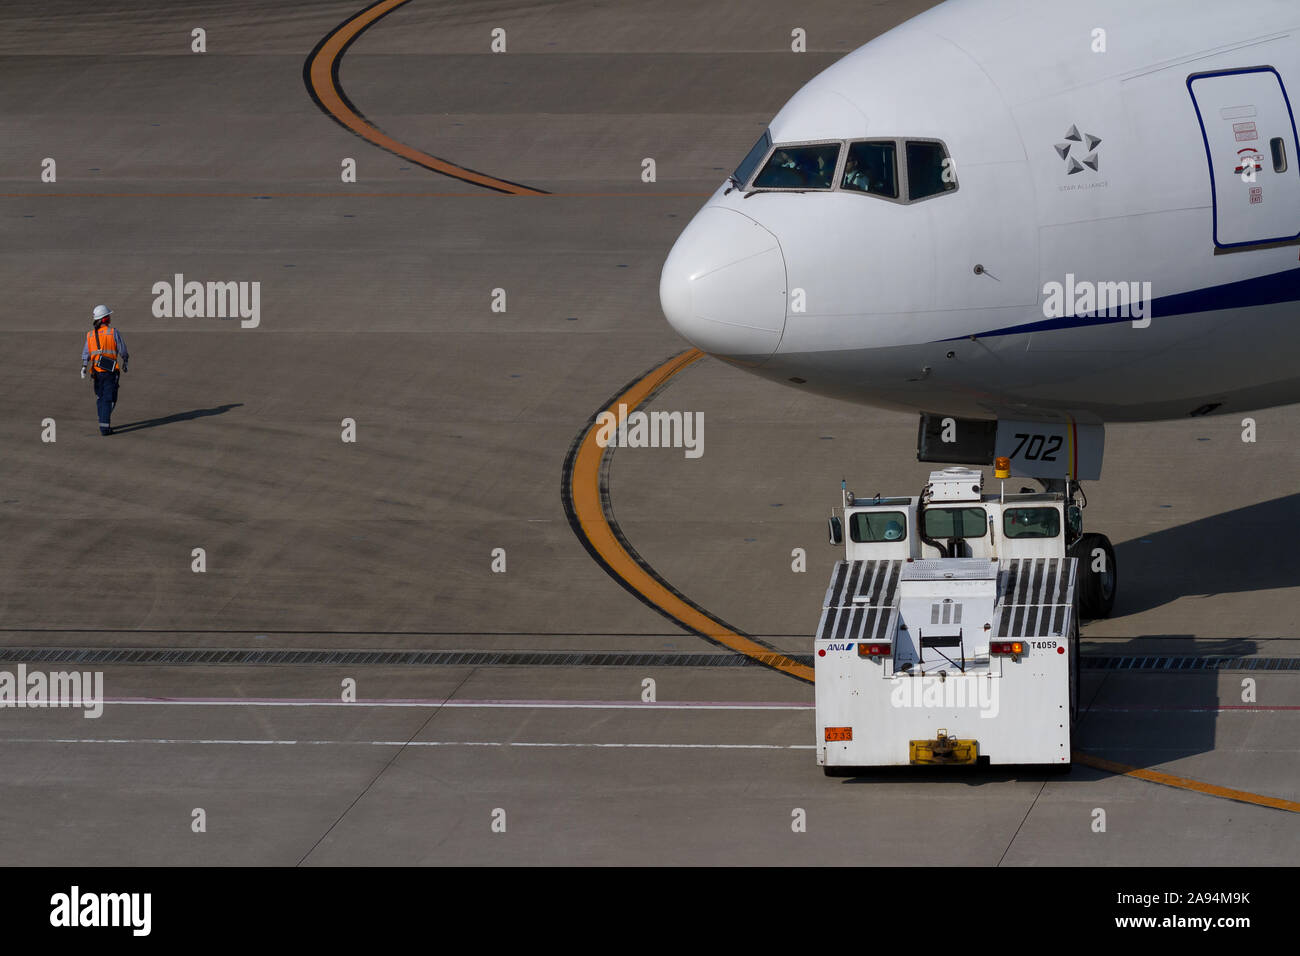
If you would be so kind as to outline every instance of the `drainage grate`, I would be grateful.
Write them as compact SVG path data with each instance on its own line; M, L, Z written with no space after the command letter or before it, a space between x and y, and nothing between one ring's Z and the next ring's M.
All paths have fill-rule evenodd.
M153 665L254 665L396 666L665 667L742 667L767 666L788 660L813 667L812 654L748 656L736 653L718 653L469 651L309 650L251 648L66 648L4 647L0 649L0 664ZM1083 655L1081 659L1085 671L1300 671L1300 658L1166 656L1115 656Z
M734 667L767 666L790 659L812 667L812 655L765 655L751 657L734 653L582 652L479 651L393 651L175 648L55 648L0 647L0 663L102 665L125 664L169 665L222 665L457 666L578 666L649 667Z
M1086 656L1081 657L1083 670L1134 671L1179 671L1272 670L1277 671L1300 670L1300 658L1168 656L1164 655L1138 656Z

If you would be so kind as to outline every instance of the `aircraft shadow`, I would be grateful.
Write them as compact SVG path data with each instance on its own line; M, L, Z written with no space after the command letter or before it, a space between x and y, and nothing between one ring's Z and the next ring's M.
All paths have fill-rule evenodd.
M1114 545L1120 579L1112 619L1165 605L1185 595L1208 595L1290 587L1300 580L1300 552L1294 547L1294 532L1300 525L1300 494L1294 494L1194 521Z
M222 414L234 408L241 407L243 403L231 403L205 409L196 409L167 416L135 422L113 427L114 434L118 434L216 415Z

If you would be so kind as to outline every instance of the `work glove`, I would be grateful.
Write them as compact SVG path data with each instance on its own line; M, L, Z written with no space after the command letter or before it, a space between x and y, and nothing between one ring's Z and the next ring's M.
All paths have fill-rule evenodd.
M80 376L83 380L86 377L87 367L83 365L80 371Z
M126 365L124 363L121 369L121 373L126 373L128 369Z

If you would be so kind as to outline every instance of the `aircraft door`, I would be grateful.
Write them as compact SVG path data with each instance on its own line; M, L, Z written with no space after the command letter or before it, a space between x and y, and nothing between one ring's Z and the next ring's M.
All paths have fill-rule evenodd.
M1243 247L1300 238L1300 160L1294 116L1282 79L1275 69L1265 66L1192 75L1186 80L1203 134L1213 193L1213 238L1217 248Z

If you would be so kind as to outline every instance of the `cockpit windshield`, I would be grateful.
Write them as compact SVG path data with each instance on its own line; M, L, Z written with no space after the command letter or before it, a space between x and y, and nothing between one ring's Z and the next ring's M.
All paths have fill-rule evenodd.
M908 190L912 201L955 189L956 183L945 148L941 143L928 141L908 141L906 145Z
M876 142L858 142L850 145L841 184L842 189L860 191L898 199L895 153L897 148L892 140Z
M958 189L954 165L943 142L936 140L908 139L896 137L854 141L804 144L773 144L769 131L765 131L732 176L733 185L748 188L751 193L772 190L833 190L870 195L900 203L909 204ZM840 167L841 149L844 161Z
M765 130L759 139L735 170L732 177L738 186L743 187L747 182L767 153L771 146L772 141L769 132Z
M838 142L803 146L788 146L778 147L754 181L753 189L771 189L828 190L832 188L840 149Z

